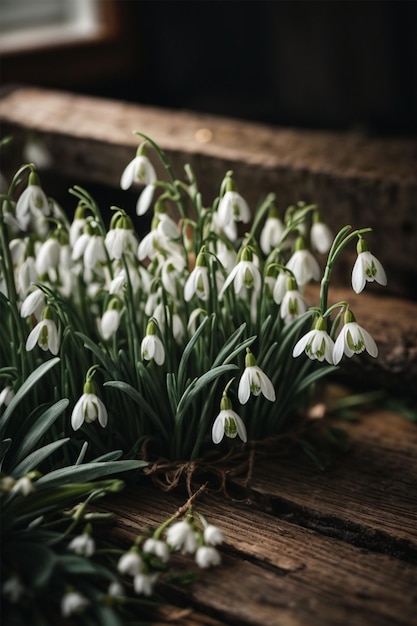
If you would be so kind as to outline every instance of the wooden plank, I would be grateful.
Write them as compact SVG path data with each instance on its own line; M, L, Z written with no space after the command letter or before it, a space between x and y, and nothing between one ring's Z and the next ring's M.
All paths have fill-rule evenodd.
M221 567L200 573L199 581L189 588L164 583L160 588L170 600L189 604L229 624L298 625L344 625L352 615L357 625L413 624L414 616L413 602L417 601L417 568L388 556L364 551L334 538L325 537L310 530L250 507L206 494L195 506L212 522L219 525L225 533L226 541L222 548L223 562ZM117 512L117 535L125 542L131 542L145 525L158 525L183 502L177 494L163 494L148 485L117 498L116 508ZM183 568L190 568L190 558L174 557L174 563ZM138 502L132 506L133 498Z
M393 293L416 297L417 217L415 210L417 158L415 139L371 138L350 133L322 132L278 128L189 112L167 110L28 87L22 87L5 93L0 101L0 119L4 133L12 133L16 140L14 148L7 153L13 156L11 167L20 164L22 146L29 133L35 133L52 155L52 172L62 173L63 169L71 184L82 184L86 181L118 186L123 166L132 158L138 139L131 133L136 129L152 137L166 152L177 175L182 176L184 163L192 164L199 181L205 202L209 203L217 195L222 178L227 170L233 169L240 189L254 210L259 200L271 191L276 193L279 207L283 209L298 200L318 203L335 231L347 223L374 227L377 235L372 241L373 251L390 270L390 289Z
M417 427L396 414L376 412L369 415L358 424L346 425L352 444L351 452L342 455L329 471L321 472L307 460L299 457L289 460L266 461L257 466L250 484L253 497L268 501L272 511L284 514L298 523L337 537L343 537L359 546L369 547L417 562ZM243 486L244 481L238 478L237 483Z

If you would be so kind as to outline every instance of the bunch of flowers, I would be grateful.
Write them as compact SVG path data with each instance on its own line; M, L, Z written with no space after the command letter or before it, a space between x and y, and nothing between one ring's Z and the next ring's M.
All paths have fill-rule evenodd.
M142 139L136 155L121 174L121 188L127 189L136 184L144 186L138 198L135 218L122 208L115 207L108 227L96 202L86 191L76 186L69 191L78 200L72 222L57 204L45 195L34 165L24 165L13 178L8 194L3 195L1 218L2 359L3 394L13 393L48 353L61 357L60 371L51 375L44 396L68 397L70 402L56 430L76 439L81 436L89 442L89 453L99 455L119 447L127 457L136 458L145 442L157 456L179 461L196 458L225 439L258 440L290 430L308 403L311 391L319 379L333 370L343 357L366 351L376 357L378 349L369 333L357 323L348 301L328 306L328 289L333 266L345 247L356 240L358 256L352 274L352 287L358 294L369 280L386 284L384 268L372 254L364 235L371 229L346 226L333 238L316 206L298 202L279 215L273 193L268 195L253 216L230 170L220 182L219 194L210 205L203 200L190 166L185 167L186 181L177 180L165 155L152 140L138 133ZM319 306L309 306L303 293L309 281L321 281ZM133 223L148 211L154 211L150 231L140 238ZM148 153L150 146L165 168L168 180L159 180ZM19 196L16 191L28 174L28 185ZM313 251L324 261L324 273Z

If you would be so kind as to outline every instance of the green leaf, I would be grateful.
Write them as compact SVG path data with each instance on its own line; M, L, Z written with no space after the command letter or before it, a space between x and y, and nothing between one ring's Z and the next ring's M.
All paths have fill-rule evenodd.
M23 580L29 580L34 587L38 589L46 587L54 571L57 562L57 558L54 552L42 543L33 543L29 540L20 540L22 541L9 540L2 550L2 557L10 561L19 573L21 573Z
M105 382L103 386L113 387L128 395L145 413L148 418L158 425L159 428L163 433L166 439L168 439L168 434L159 416L142 395L142 394L129 384L123 381L114 380Z
M91 462L83 465L66 467L54 470L43 476L36 482L37 486L43 486L62 485L86 481L93 481L100 477L111 476L117 473L141 469L148 465L145 461L135 460L119 460L121 461L99 462Z
M183 352L178 368L177 386L177 390L184 390L188 376L187 373L187 364L188 362L194 347L197 341L205 327L210 317L205 317L201 323L192 337L187 344Z
M237 370L238 366L231 364L216 367L207 372L199 378L194 380L184 393L178 405L176 419L178 423L181 419L196 395L206 386L215 379L218 378L226 372L229 371Z
M114 580L114 575L105 567L87 558L71 554L66 555L61 555L57 557L57 564L60 570L68 574L99 576L110 580Z
M12 443L12 439L11 438L7 438L2 441L0 445L0 470L1 470L4 459Z
M37 418L36 422L27 430L20 444L14 452L12 461L11 462L12 467L26 457L36 446L42 437L48 430L69 404L69 399L62 399L49 408Z
M26 457L16 466L9 472L11 476L16 479L35 469L37 469L44 459L48 458L52 453L70 440L69 437L48 444L34 451Z
M56 357L41 364L37 369L33 371L21 386L11 401L0 421L0 434L4 430L10 417L17 406L22 399L39 380L53 367L60 361L59 357Z

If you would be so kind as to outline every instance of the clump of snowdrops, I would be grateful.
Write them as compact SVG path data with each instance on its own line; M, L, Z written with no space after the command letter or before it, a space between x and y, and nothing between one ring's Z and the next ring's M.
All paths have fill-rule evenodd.
M190 166L185 167L185 180L177 179L163 151L150 139L137 132L141 140L135 157L121 172L121 189L140 186L135 217L153 212L151 230L141 238L135 230L133 216L121 207L113 207L110 223L105 225L101 209L87 191L77 186L69 190L76 206L72 219L45 193L34 164L22 165L2 199L1 228L2 333L1 338L3 393L14 393L36 366L52 355L60 356L60 368L50 373L38 399L69 398L69 405L58 421L57 431L89 441L89 454L100 455L117 448L130 458L138 457L144 445L157 457L178 461L198 458L225 440L260 440L291 431L309 402L312 390L320 379L333 371L341 359L365 351L375 357L378 349L369 333L358 325L348 301L327 305L332 268L345 247L356 243L358 256L352 272L352 287L358 294L369 280L386 284L385 270L370 251L365 235L371 229L345 226L333 237L317 206L298 202L283 211L272 193L253 212L240 193L233 172L226 172L214 200L203 198ZM307 303L303 290L310 281L322 281L318 304ZM165 180L158 180L153 162L158 158L166 170Z

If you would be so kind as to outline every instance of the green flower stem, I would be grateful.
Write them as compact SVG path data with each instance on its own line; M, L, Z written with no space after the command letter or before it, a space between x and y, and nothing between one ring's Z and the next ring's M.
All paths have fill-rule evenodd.
M321 283L320 296L320 310L322 315L324 315L327 309L328 297L328 292L331 274L334 265L337 259L346 246L354 239L360 236L364 233L373 231L371 228L364 228L355 230L348 235L345 234L352 228L348 225L341 229L341 230L335 238L329 253L327 263Z

